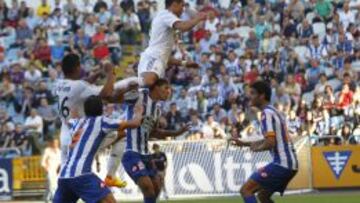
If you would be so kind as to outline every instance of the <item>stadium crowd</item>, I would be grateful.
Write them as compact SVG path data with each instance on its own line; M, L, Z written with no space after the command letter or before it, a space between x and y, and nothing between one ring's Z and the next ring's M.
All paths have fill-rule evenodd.
M174 49L173 56L179 59L191 59L200 65L200 69L187 69L183 67L169 67L166 75L173 85L174 91L172 100L164 104L164 113L159 124L165 129L176 129L188 122L192 124L191 132L179 138L193 140L223 138L228 134L236 137L251 138L259 134L259 121L261 117L255 110L248 107L249 84L260 78L272 84L273 90L272 104L284 114L288 122L288 132L293 137L310 136L314 144L335 144L346 143L355 144L359 142L360 128L360 87L358 81L360 66L360 1L300 0L232 0L227 6L219 0L197 0L186 4L182 19L190 19L197 11L208 13L208 19L191 32L177 35L177 45ZM23 155L37 154L45 141L57 136L59 127L57 108L57 100L54 96L54 85L57 79L62 77L60 62L67 53L74 52L81 56L84 76L91 74L97 69L102 60L109 59L116 67L122 61L122 46L144 47L147 43L151 20L159 10L157 1L141 0L137 1L129 0L96 1L84 0L79 4L70 0L55 0L53 7L45 0L36 8L27 5L25 1L12 0L10 4L0 0L0 71L1 75L0 92L0 149L17 147ZM124 105L107 104L105 111L108 116L117 117L123 114ZM136 74L136 63L125 69L125 78Z

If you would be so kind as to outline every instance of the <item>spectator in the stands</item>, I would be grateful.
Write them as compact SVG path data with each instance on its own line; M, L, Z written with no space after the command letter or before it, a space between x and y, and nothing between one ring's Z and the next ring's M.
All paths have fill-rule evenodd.
M48 100L45 98L41 98L40 102L40 106L37 109L39 115L43 120L43 128L44 140L49 140L50 138L50 130L51 132L53 127L54 128L55 121L57 118L58 114L56 110L53 106L51 106L48 104Z
M339 95L338 108L345 110L348 106L349 107L353 99L353 92L350 88L348 84L344 84L342 89L340 95Z
M182 121L182 117L180 112L177 108L177 106L175 102L170 104L170 111L168 112L166 116L167 124L168 124L167 129L171 130L175 130L179 129L180 125Z
M26 133L25 132L21 124L16 124L12 139L12 142L11 146L14 147L19 148L17 149L21 150L22 154L24 154L28 153L29 144Z
M320 78L318 79L320 79L318 84L316 84L314 91L315 94L324 94L325 92L325 88L328 86L327 77L325 73L321 73L320 76Z
M0 83L0 100L5 101L7 107L9 106L11 102L13 102L15 94L15 86L11 81L9 77L4 77L2 81L2 83Z
M47 14L47 15L51 13L51 8L47 1L48 0L41 0L41 4L38 6L37 10L37 14L40 18L41 17L46 14Z
M42 135L43 129L43 120L38 114L36 110L37 109L31 109L30 114L31 115L27 117L24 124L25 128L28 132L35 133Z

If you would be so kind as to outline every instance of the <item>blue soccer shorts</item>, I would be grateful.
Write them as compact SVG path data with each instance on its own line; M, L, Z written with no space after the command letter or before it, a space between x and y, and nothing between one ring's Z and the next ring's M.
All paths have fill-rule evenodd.
M276 164L272 163L271 163L260 169L256 172L251 175L250 179L251 179L258 183L261 187L267 191L272 192L280 192L281 196L283 194L288 184L293 178L296 175L297 171L288 169Z
M147 176L151 178L155 177L157 174L157 172L155 168L154 163L152 163L151 156L149 155L142 155L139 153L130 151L126 151L128 152L125 152L122 159L122 163L125 169L125 170L132 180L136 183L140 177Z
M55 194L53 202L56 203L76 203L80 198L87 203L96 203L112 192L105 185L103 181L94 174L88 174L77 177L73 178L66 178L58 180L58 187Z

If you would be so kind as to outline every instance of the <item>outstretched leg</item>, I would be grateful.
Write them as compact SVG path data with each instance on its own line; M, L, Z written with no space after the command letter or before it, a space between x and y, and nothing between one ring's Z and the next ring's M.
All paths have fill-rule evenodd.
M240 193L243 198L245 203L257 203L256 196L255 198L255 193L261 189L261 187L258 183L251 179L249 179L242 187L240 191Z

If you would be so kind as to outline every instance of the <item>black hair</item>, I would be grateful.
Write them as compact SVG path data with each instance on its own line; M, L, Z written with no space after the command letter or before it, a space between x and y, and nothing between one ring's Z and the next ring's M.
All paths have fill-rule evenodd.
M350 74L347 72L346 71L343 75L343 77L350 77Z
M351 64L352 63L352 59L349 57L345 59L344 62L346 64Z
M165 0L165 8L169 8L172 4L176 2L177 3L184 1L182 0Z
M94 117L101 116L103 113L103 104L101 98L98 96L93 95L89 97L85 100L84 107L84 111L86 116L90 117Z
M155 143L154 145L153 143L153 150L157 149L155 148L160 149L160 146L159 145Z
M270 84L264 81L258 81L254 82L251 86L251 88L252 88L260 95L264 94L265 98L266 101L270 101L271 100L272 90Z
M165 79L158 79L153 85L149 87L150 91L151 91L156 87L160 87L166 85L170 85L169 81Z
M63 58L62 63L62 70L65 76L68 76L72 74L76 68L76 67L80 66L80 57L76 54L70 53Z

